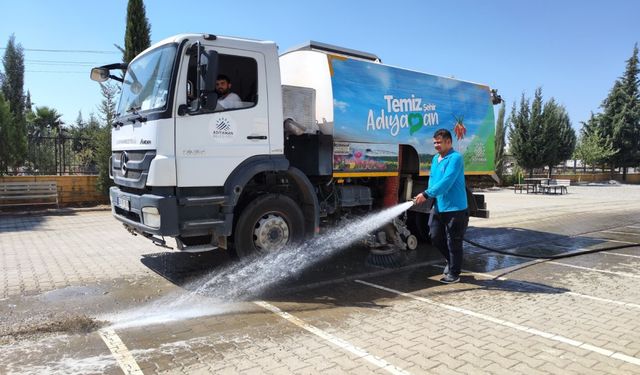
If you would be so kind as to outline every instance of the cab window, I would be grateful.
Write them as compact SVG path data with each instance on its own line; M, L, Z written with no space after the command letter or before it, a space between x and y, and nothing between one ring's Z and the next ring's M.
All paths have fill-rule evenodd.
M248 57L223 54L218 54L218 76L210 78L216 80L216 91L218 95L218 102L215 111L219 111L243 109L252 107L257 104L258 96L258 78L257 63L255 59ZM196 95L197 59L193 56L189 61L187 89L187 101L190 106L197 100Z

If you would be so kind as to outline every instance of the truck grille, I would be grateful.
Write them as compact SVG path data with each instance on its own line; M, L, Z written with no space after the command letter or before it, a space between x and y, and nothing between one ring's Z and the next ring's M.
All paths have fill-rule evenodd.
M111 169L114 180L117 185L140 189L144 188L147 178L151 162L156 154L154 150L144 151L135 150L137 151L117 151L112 153L112 164Z

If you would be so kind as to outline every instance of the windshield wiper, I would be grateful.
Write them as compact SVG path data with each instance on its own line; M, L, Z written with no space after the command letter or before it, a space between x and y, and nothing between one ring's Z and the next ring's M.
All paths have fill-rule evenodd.
M137 112L142 108L133 106L128 109L125 111L131 115L126 119L129 121L134 125L137 120L141 123L146 122L147 120L148 119Z

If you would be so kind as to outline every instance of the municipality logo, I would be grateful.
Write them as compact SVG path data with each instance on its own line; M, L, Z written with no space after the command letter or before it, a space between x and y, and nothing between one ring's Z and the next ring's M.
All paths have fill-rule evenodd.
M230 129L230 124L227 118L221 118L217 121L216 126L217 130L222 131L229 131Z
M234 135L231 123L229 119L225 117L221 117L216 120L214 128L211 134L215 137L230 137Z

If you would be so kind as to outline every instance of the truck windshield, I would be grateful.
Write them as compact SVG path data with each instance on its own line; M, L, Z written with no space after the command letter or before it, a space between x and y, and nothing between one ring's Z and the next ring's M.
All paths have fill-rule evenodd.
M122 87L122 91L116 115L121 116L125 114L140 111L144 111L164 108L167 102L172 68L175 60L175 56L177 47L174 45L167 45L147 53L143 56L135 60L128 66Z

